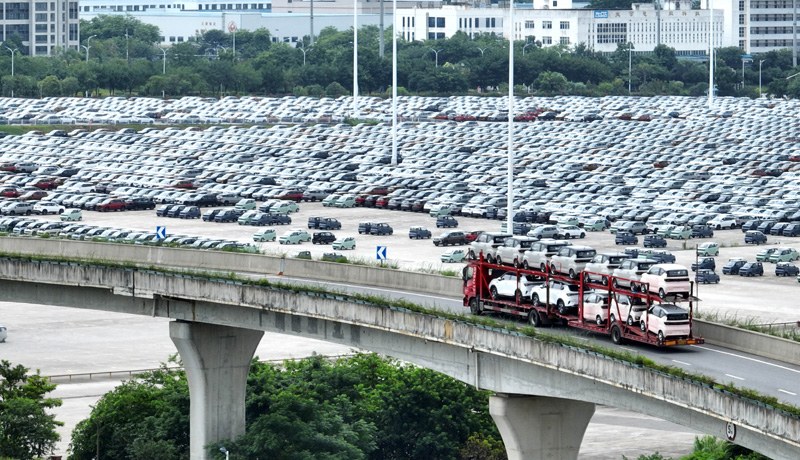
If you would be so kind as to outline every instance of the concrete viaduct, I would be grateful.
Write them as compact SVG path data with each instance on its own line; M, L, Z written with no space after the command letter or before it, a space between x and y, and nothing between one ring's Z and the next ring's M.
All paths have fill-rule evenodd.
M497 423L511 459L575 459L596 404L604 404L648 414L723 438L735 428L735 442L778 460L795 460L800 457L800 419L783 412L706 386L571 347L540 341L515 333L379 305L340 296L153 271L61 262L9 259L0 261L0 282L4 301L56 305L171 318L170 334L186 366L191 395L191 459L209 459L205 446L219 439L234 438L244 433L244 392L249 363L264 331L300 335L381 353L441 372L474 386L497 393L490 400L490 412Z

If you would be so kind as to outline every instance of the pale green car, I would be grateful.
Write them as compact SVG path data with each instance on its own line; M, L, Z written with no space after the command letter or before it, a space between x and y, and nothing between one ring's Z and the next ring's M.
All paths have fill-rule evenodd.
M336 207L345 208L350 208L355 207L355 196L351 195L343 195L333 204L335 208Z
M236 203L235 208L235 209L240 210L246 210L244 211L254 210L256 207L256 201L252 199L243 199Z
M331 194L326 197L326 198L322 200L322 205L325 207L331 207L335 206L335 204L339 199L342 196L338 194Z
M448 263L458 263L463 262L464 258L466 257L466 253L464 249L452 249L447 251L441 255L441 262Z
M714 242L709 242L700 244L697 250L698 256L711 256L711 257L719 255L719 244Z
M246 212L239 217L237 221L239 225L250 225L253 220L254 219L261 214L259 211L251 210Z
M451 209L449 205L440 204L438 205L433 205L429 212L430 217L446 216L451 214Z
M300 229L296 230L291 230L283 234L279 239L279 244L300 244L306 241L311 241L311 235L307 231Z
M350 236L351 237L346 237L335 240L332 244L332 248L335 250L339 250L356 249L356 242L354 237Z
M579 221L578 217L574 216L566 216L558 220L557 225L560 226L577 226L579 225Z
M677 226L671 229L669 234L669 238L674 239L687 239L691 237L692 231L690 227L686 226Z
M264 242L275 241L277 238L276 231L271 228L265 228L267 229L262 229L257 232L253 235L253 240L256 242Z
M667 238L675 228L679 227L675 225L668 225L663 227L659 228L656 234L663 237Z
M60 216L60 221L78 221L82 220L82 211L79 209L66 209Z
M582 223L583 225L583 229L587 231L601 231L605 230L606 223L605 219L599 218L589 218L584 220Z
M782 262L791 262L800 259L800 255L796 249L792 248L778 248L771 254L769 258L769 262L775 263Z

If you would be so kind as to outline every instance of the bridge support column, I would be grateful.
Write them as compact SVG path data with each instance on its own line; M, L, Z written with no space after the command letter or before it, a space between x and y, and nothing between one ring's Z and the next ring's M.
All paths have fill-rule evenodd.
M490 413L497 425L507 450L508 460L576 460L586 428L595 411L595 404L572 400L549 397L499 394L490 397L489 405Z
M176 321L169 324L170 337L178 350L186 372L190 393L190 460L210 460L205 445L222 439L234 439L245 433L245 403L246 383L252 358L263 335L262 331L201 323Z

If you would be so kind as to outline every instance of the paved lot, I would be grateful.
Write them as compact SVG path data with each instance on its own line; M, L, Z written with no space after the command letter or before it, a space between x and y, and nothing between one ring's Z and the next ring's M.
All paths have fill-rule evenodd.
M439 258L446 248L435 247L431 240L409 240L408 227L415 225L426 225L435 236L444 231L435 228L435 219L425 214L362 208L327 208L318 203L300 203L300 211L291 215L293 224L274 227L280 235L291 228L306 228L308 216L334 217L342 221L342 230L333 232L338 236L356 236L357 246L354 251L339 251L347 256L376 263L376 246L386 246L389 260L405 269L460 270L462 264L442 264ZM766 263L764 277L751 278L723 275L719 285L701 285L699 290L701 301L699 307L703 312L718 312L723 315L736 315L742 317L758 317L761 323L800 321L794 297L800 290L800 285L794 277L774 277L774 265ZM231 223L219 223L156 217L154 211L133 211L110 213L84 211L84 222L93 225L152 231L158 226L166 226L168 234L198 235L252 242L252 234L259 228ZM718 274L729 257L743 257L754 262L756 253L766 246L745 245L742 230L716 230L714 238L686 240L668 240L667 249L675 253L678 263L688 266L695 260L694 246L705 241L715 241L724 246L716 260ZM328 245L281 245L276 242L259 243L260 248L267 254L289 254L298 250L310 250L314 259L333 249ZM625 247L614 245L613 235L606 232L588 232L585 239L571 240L577 244L585 244L593 247L599 252L621 252ZM487 219L458 217L459 225L458 230L470 231L474 230L499 231L501 222ZM357 225L363 221L388 222L395 229L392 236L357 235ZM794 246L800 249L800 239L785 237L769 237L769 246ZM56 220L57 216L41 216L47 220Z
M0 303L0 322L9 328L11 334L7 343L0 344L0 357L39 370L46 376L94 372L99 374L90 379L86 376L60 377L54 379L59 385L53 396L63 398L63 405L54 411L58 419L66 424L59 431L62 438L54 454L66 455L71 432L75 425L90 414L92 404L129 375L123 372L109 376L106 372L154 368L176 352L168 336L168 321L163 319L57 307ZM622 455L632 458L658 450L663 454L677 457L690 452L695 434L680 426L639 414L606 407L599 407L585 436L580 460L619 460ZM312 354L335 355L350 353L349 348L329 343L276 334L266 334L257 351L257 357L266 360L301 358Z

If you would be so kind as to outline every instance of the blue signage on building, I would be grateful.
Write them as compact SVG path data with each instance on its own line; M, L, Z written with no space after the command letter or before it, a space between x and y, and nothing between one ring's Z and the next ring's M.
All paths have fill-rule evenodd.
M607 10L596 10L598 11L594 11L594 18L597 19L606 19L610 16Z

